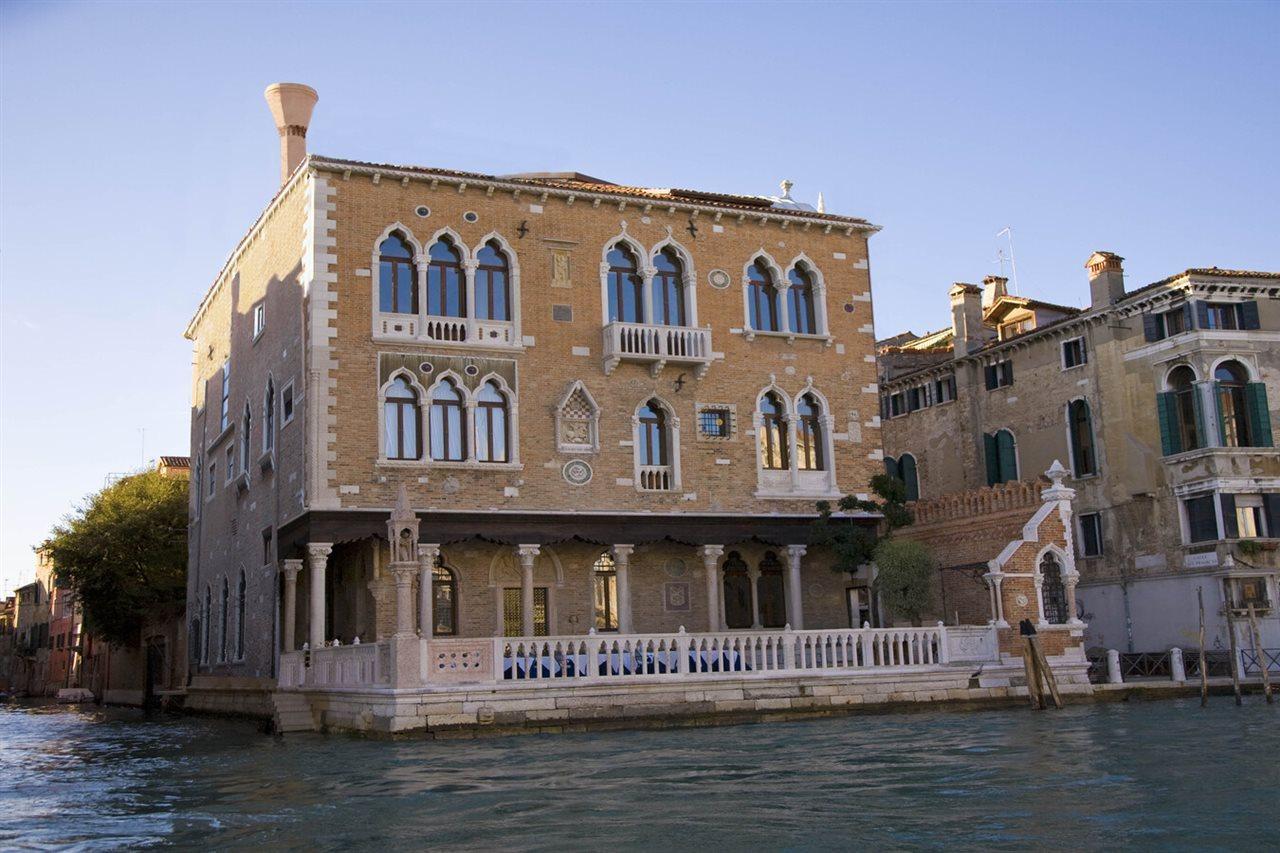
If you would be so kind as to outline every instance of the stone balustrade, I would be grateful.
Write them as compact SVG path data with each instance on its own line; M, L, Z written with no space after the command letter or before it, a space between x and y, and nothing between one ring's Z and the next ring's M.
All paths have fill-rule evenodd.
M987 515L1013 509L1038 507L1042 502L1041 492L1049 484L1043 481L1013 481L998 485L949 494L935 499L919 501L912 505L915 525L920 525Z

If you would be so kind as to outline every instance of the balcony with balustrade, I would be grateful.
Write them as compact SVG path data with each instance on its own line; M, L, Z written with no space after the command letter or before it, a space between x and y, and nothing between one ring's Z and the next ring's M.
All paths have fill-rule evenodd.
M606 324L603 329L604 370L607 376L623 361L647 364L653 376L658 376L667 364L693 367L698 378L703 378L713 359L711 329L618 321Z
M374 320L374 336L376 340L429 344L433 346L477 348L512 349L522 347L522 342L514 322L481 318L376 312Z

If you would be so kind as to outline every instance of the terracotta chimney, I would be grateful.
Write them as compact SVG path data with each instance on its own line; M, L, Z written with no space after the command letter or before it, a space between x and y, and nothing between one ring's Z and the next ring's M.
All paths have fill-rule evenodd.
M280 139L281 165L281 184L286 181L306 155L306 134L318 96L315 90L306 85L295 83L276 83L267 87L264 94L276 124Z
M1123 298L1125 291L1123 270L1122 266L1123 258L1111 252L1097 251L1092 254L1086 263L1090 281L1092 307L1100 307L1113 304Z
M1007 287L1008 279L1000 276L989 275L984 278L983 283L983 294L982 305L984 309L990 308L1001 298L1007 295Z
M961 357L978 349L983 341L983 309L982 305L983 289L975 285L957 282L949 289L953 318L953 353L955 357Z

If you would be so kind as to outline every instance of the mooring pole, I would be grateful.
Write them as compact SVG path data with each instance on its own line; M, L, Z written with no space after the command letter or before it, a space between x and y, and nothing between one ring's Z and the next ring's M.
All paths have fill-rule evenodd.
M1203 587L1197 587L1197 594L1199 609L1199 648L1198 659L1200 679L1201 707L1206 707L1208 700L1208 682L1205 647L1205 621L1203 597Z
M1248 607L1249 624L1256 657L1261 673L1264 696L1268 704L1272 704L1274 700L1272 695L1266 653L1262 646L1254 605L1250 603Z
M1238 649L1232 603L1229 599L1226 603L1226 610L1229 633L1229 645L1231 657L1231 671L1235 701L1238 706L1242 706L1242 700L1240 680L1240 670L1242 662Z
M1062 709L1063 703L1056 683L1056 679L1048 664L1037 634L1028 638L1030 645L1035 657L1035 662L1047 685L1056 709Z
M1024 636L1024 666L1030 704L1033 710L1040 710L1044 707L1040 689L1031 637Z

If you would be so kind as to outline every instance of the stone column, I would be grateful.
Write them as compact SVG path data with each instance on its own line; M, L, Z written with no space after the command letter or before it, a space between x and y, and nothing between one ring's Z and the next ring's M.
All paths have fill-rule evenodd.
M517 551L521 566L522 574L521 601L522 635L531 638L535 633L534 596L534 569L535 561L540 552L540 546L531 544L523 544L518 546Z
M468 258L463 261L464 279L464 285L462 298L464 302L463 309L463 315L466 319L468 334L468 340L475 340L477 336L476 328L477 318L476 313L475 284L479 261L475 258Z
M1067 624L1073 626L1081 626L1083 623L1078 617L1076 597L1076 589L1079 579L1079 572L1073 572L1064 575L1063 579L1066 595L1066 600L1069 613Z
M758 566L751 566L749 570L750 598L751 602L752 622L752 630L758 630L762 628L759 610L758 582L761 575Z
M324 647L326 633L325 616L325 577L328 558L332 552L332 543L308 543L306 546L309 572L310 596L310 609L309 642L312 650Z
M291 652L296 650L295 638L296 612L297 576L303 565L303 559L287 559L282 562L281 574L284 580L282 630L282 645L285 652Z
M631 592L629 580L629 560L635 546L627 544L613 545L612 552L615 565L617 581L619 632L625 634L633 633L631 599Z
M803 608L801 586L801 559L807 553L807 548L802 545L789 545L787 549L788 561L788 568L786 596L788 620L793 630L803 630Z
M705 545L700 549L703 560L708 601L708 631L717 632L721 630L721 600L719 582L719 560L725 551L722 545Z
M439 553L440 546L436 544L418 544L417 549L419 564L419 587L418 616L419 634L424 639L430 639L433 634L434 619L433 614L433 572Z
M396 563L393 568L396 596L396 617L395 638L400 639L414 638L414 619L412 595L413 578L417 568L413 563Z
M789 471L792 490L796 491L799 487L799 461L797 457L798 443L797 437L798 421L798 416L790 413L783 415L787 433L786 438L788 445Z

